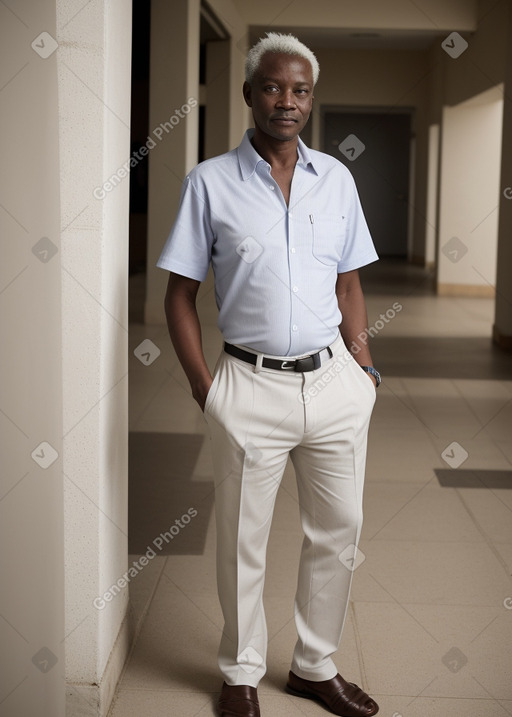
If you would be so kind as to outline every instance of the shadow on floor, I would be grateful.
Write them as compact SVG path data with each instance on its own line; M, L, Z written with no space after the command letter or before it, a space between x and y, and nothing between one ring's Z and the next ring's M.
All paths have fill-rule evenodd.
M199 555L204 552L205 540L214 500L214 481L192 482L191 477L204 439L202 435L166 433L130 432L129 440L129 554L142 555L150 547L159 555Z
M512 489L512 471L500 470L440 469L435 469L435 473L438 479L439 483L442 487L465 488L506 489Z
M402 377L495 380L510 380L511 370L511 355L493 344L489 337L392 337L376 336L372 339L371 348L373 361L383 376L397 376Z

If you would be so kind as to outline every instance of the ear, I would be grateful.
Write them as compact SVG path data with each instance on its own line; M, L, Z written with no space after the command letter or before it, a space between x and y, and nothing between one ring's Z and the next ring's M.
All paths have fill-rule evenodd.
M245 81L242 90L244 99L246 103L249 107L252 107L252 89L250 85L247 81Z

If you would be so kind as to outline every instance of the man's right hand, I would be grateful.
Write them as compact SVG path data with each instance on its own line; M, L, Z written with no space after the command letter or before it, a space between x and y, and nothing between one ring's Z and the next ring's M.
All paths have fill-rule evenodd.
M198 389L194 388L192 393L193 397L197 402L203 413L205 408L206 399L214 379L210 376L210 380L207 384L202 384Z

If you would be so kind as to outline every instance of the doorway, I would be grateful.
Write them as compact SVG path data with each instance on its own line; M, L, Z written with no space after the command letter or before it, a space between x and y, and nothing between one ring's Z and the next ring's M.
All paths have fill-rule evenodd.
M400 112L378 112L324 108L323 117L323 151L340 160L349 168L355 180L365 215L379 256L407 257L408 236L411 129L412 110L406 109Z

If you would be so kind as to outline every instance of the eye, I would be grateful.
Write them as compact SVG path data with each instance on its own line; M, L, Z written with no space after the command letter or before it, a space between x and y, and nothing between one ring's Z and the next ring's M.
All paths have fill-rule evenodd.
M296 93L300 95L305 96L308 94L309 94L309 90L305 89L299 89L295 91L297 92Z
M264 89L265 92L270 93L274 93L279 91L277 87L275 86L266 86Z

